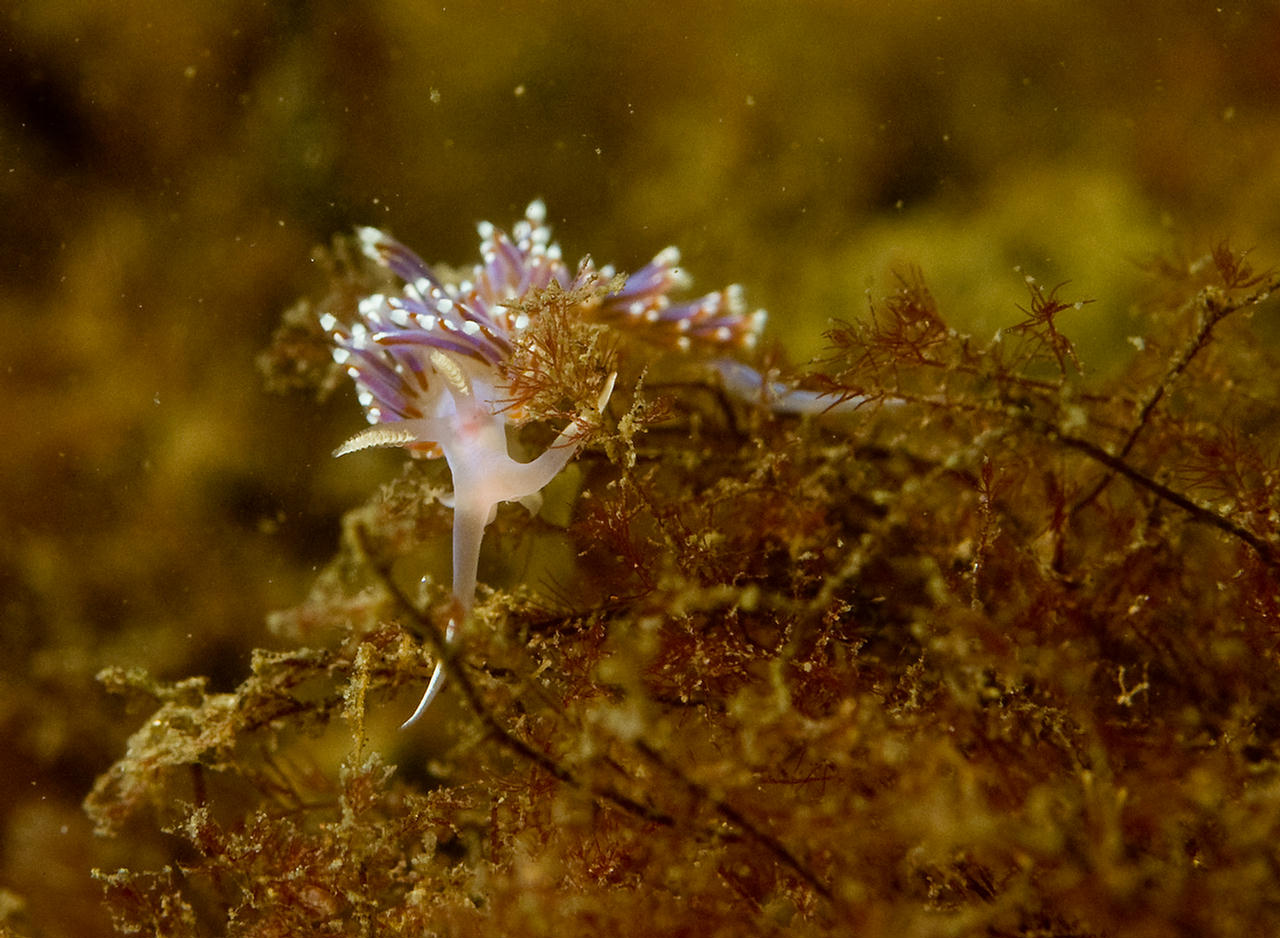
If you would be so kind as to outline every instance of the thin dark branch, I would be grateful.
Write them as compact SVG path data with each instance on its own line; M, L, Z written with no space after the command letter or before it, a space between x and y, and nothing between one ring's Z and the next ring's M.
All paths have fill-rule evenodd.
M1134 423L1116 456L1120 460L1125 459L1148 424L1149 418L1174 382L1208 344L1213 330L1223 319L1244 308L1261 302L1280 288L1280 277L1274 277L1260 289L1238 300L1226 300L1221 290L1214 288L1205 288L1196 295L1194 302L1197 307L1197 329L1174 360L1170 362L1162 377L1149 391L1144 401L1139 405ZM1112 481L1116 473L1107 474L1071 508L1074 514L1093 502Z
M1273 545L1250 531L1227 518L1197 504L1189 498L1149 476L1127 463L1122 457L1109 453L1099 445L1088 440L1051 431L1054 438L1067 447L1074 449L1099 463L1189 514L1195 520L1214 527L1238 539L1253 549L1263 563L1274 569L1280 569L1280 560Z
M636 748L651 761L680 782L696 798L709 803L722 818L745 835L747 839L753 840L774 856L777 861L801 878L815 892L834 905L839 903L830 886L822 880L810 869L782 842L759 828L735 807L690 777L641 738L635 742Z
M1002 413L1012 416L1061 444L1079 452L1109 469L1108 478L1119 475L1184 511L1197 521L1215 527L1249 546L1264 564L1280 571L1280 560L1276 546L1226 517L1197 504L1187 496L1158 481L1125 461L1127 450L1123 447L1120 454L1112 454L1098 444L1086 439L1062 432L1053 422L1026 411L1018 412L1005 409ZM946 406L961 410L990 411L988 406L953 403ZM1090 498L1095 497L1100 488L1075 506L1077 511ZM917 402L933 404L934 402L917 398ZM1258 302L1263 294L1258 294L1253 300ZM1275 284L1280 290L1280 280Z

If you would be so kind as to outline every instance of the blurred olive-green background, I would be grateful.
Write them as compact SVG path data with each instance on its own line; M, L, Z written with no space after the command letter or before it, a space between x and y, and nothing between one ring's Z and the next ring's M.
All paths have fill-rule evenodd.
M11 0L0 7L0 374L3 383L0 570L0 919L22 934L90 936L110 932L89 868L159 868L173 858L94 839L78 804L145 715L102 693L92 676L105 665L140 666L167 680L203 673L224 690L245 676L250 648L269 642L263 615L298 601L336 543L339 513L369 495L396 460L335 463L326 454L363 422L348 390L325 403L266 395L254 366L285 306L324 285L311 249L357 223L387 226L431 261L471 262L478 219L507 224L540 195L570 262L585 253L629 270L676 242L698 287L742 281L750 302L770 309L771 330L799 359L819 352L826 321L860 315L897 266L919 265L947 317L981 336L1015 320L1026 274L1097 301L1063 326L1090 364L1121 354L1149 255L1203 251L1224 236L1272 264L1280 255L1280 10L1274 2L845 2L577 3L341 2Z

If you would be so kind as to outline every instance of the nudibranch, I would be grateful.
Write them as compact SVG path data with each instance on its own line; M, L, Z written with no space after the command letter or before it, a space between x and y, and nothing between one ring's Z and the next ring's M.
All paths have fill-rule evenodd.
M319 321L333 343L333 359L351 375L370 426L335 450L337 457L372 447L400 446L418 458L444 458L452 476L452 591L455 613L447 628L448 641L473 604L482 537L502 501L518 501L535 508L542 489L565 467L579 449L590 426L609 401L616 375L606 376L597 399L587 403L588 412L568 422L548 448L529 462L518 461L509 453L507 432L526 418L513 404L508 366L531 326L529 298L549 288L569 291L596 283L618 285L612 267L596 268L588 257L571 273L545 222L546 206L537 199L508 234L486 222L479 225L481 261L466 279L455 282L439 276L411 250L376 228L357 231L364 254L389 271L400 284L398 292L369 294L360 301L355 321L347 325L326 312ZM687 285L676 248L670 247L582 312L594 321L621 328L634 327L685 350L697 342L720 348L751 347L764 324L764 311L746 313L737 284L689 301L673 301L668 294ZM443 684L443 668L438 663L419 705L403 726L410 726L423 715Z

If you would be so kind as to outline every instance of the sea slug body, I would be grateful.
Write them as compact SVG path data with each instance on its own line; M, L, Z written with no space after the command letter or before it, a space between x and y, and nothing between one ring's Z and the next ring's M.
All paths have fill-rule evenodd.
M440 277L413 252L378 229L362 228L358 233L363 252L402 282L399 292L369 295L359 302L357 319L349 325L326 313L319 321L333 343L333 356L353 380L370 426L335 450L339 456L373 447L400 446L419 458L444 458L453 477L452 588L456 612L448 627L449 639L473 604L483 532L502 501L535 502L544 486L573 458L593 421L608 403L616 375L603 376L598 399L586 403L581 419L571 419L547 449L528 463L515 460L508 450L507 431L523 418L519 407L513 407L506 367L531 323L521 301L541 291L556 288L567 291L612 280L612 268L596 269L588 257L571 273L545 224L546 208L540 200L532 202L509 236L488 222L479 224L481 261L468 278L455 284ZM668 247L590 310L592 320L621 328L634 328L683 350L699 343L719 348L751 347L763 326L764 311L746 313L737 285L692 300L672 302L668 294L686 284L676 249ZM442 686L443 672L439 663L407 727L421 717Z

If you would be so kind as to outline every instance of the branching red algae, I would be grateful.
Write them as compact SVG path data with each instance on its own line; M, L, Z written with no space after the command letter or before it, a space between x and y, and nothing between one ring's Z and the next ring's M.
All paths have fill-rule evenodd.
M448 540L449 516L435 503L442 476L417 463L350 516L339 552L305 603L272 619L275 631L299 650L257 655L252 673L233 693L212 694L198 679L164 687L138 674L109 673L108 686L154 697L157 709L86 803L103 834L159 827L184 846L182 862L102 874L120 929L174 934L513 934L688 933L1089 935L1268 934L1279 926L1280 576L1280 373L1249 319L1275 315L1276 274L1255 272L1224 244L1174 284L1174 298L1151 310L1124 368L1096 377L1068 340L1075 300L1032 283L1023 320L990 342L952 331L916 272L858 322L834 326L825 361L776 376L785 386L863 402L857 410L799 419L738 398L694 362L630 345L571 344L620 371L611 406L562 498L566 524L499 511L471 626L447 644L448 587L429 575L432 546ZM395 692L416 687L442 659L456 703L441 752L371 753L365 720ZM573 386L597 368L530 368L524 393L566 413L595 390ZM530 545L556 545L562 559L524 572L503 567Z

